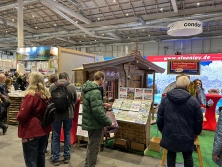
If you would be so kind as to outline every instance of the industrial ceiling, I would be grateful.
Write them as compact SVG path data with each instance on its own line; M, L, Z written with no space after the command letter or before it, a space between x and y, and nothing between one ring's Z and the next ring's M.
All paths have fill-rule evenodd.
M79 46L85 47L99 45L105 45L115 43L126 43L135 41L137 39L140 41L159 41L172 40L176 38L167 35L167 25L175 21L191 19L203 21L204 30L202 34L183 38L219 38L222 32L222 0L202 0L198 1L188 0L24 0L24 47L47 45L54 46L76 47ZM0 50L12 50L17 48L17 0L0 0Z

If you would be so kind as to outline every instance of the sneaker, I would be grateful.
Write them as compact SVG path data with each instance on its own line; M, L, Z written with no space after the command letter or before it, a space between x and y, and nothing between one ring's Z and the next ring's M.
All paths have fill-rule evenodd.
M59 160L55 161L57 160L52 160L52 157L50 157L50 163L54 165L55 166L59 166L60 164Z
M3 130L3 134L5 134L7 132L8 126L6 126Z
M70 157L66 158L65 157L63 161L65 163L63 164L68 164L70 161Z

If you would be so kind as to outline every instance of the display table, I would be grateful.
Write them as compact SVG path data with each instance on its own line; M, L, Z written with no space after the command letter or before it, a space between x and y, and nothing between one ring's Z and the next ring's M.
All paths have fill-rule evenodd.
M74 117L72 123L72 128L70 134L71 138L70 143L72 146L77 140L76 135L77 129L78 119L79 111L80 101L81 103L80 99L79 99L76 104L75 106L75 110ZM60 142L64 142L64 131L62 127L61 129L60 138Z
M216 115L215 117L216 111L216 106L218 102L222 97L221 95L217 94L206 94L206 98L208 102L211 98L213 101L213 106L210 106L212 107L206 109L205 117L206 119L203 123L203 128L204 130L208 130L215 131L216 129Z

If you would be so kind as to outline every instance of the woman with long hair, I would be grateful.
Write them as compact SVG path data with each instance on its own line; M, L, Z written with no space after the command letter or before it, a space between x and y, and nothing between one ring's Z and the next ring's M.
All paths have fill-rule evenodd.
M42 74L38 72L34 72L30 74L29 81L29 85L25 92L25 97L21 105L20 110L17 116L17 120L19 121L18 132L18 137L22 139L22 143L24 159L27 167L45 167L45 156L46 146L48 138L48 135L51 130L51 125L44 128L40 126L40 121L43 117L45 111L47 107L47 102L50 98L50 94L46 88L44 82L44 78Z

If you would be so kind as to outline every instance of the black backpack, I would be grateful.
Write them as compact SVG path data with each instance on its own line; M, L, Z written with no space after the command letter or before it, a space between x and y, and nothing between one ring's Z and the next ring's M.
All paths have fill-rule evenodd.
M47 106L47 107L46 109L43 117L40 121L40 125L44 128L53 123L55 120L56 109L54 103L49 103L47 100L47 102L38 95L36 94L34 95L38 96Z
M69 82L67 82L64 84L60 84L56 82L57 83L54 83L56 87L51 93L52 102L55 104L56 112L59 113L63 113L67 111L69 106L70 106L71 102L71 100L69 98L68 94L67 87L69 84Z

